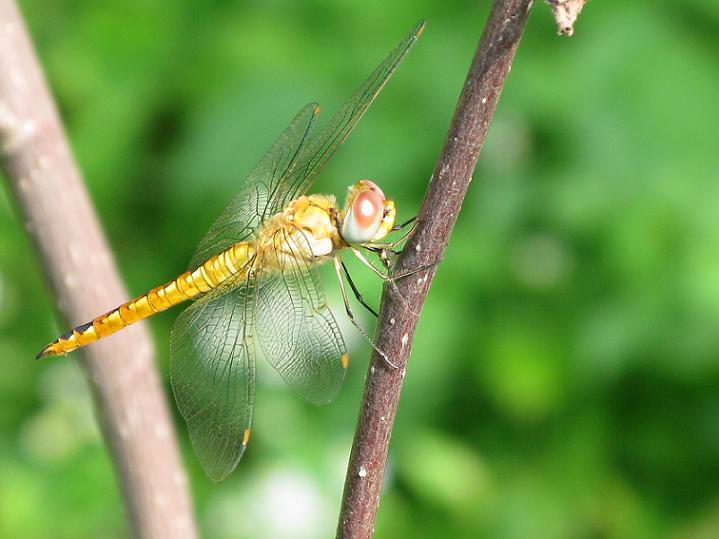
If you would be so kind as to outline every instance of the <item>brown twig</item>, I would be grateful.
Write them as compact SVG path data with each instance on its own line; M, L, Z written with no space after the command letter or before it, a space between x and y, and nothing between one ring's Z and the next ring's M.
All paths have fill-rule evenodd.
M469 184L493 113L527 20L532 0L495 0L466 80L446 139L431 179L418 217L416 230L399 257L394 272L401 273L416 268L429 267L392 285L385 285L377 331L377 344L399 368L393 368L374 353L371 359L346 479L337 536L342 539L365 539L372 536L390 437L405 373L405 367L412 345L418 317L436 270L436 263L441 259Z
M66 140L61 123L18 9L13 0L0 0L0 166L5 173L56 299L65 326L72 327L125 300L126 295ZM133 535L142 538L170 538L191 539L197 535L186 479L179 457L173 427L160 381L153 363L153 348L146 328L137 324L118 335L87 348L80 361L94 394L98 417L108 444L125 500Z

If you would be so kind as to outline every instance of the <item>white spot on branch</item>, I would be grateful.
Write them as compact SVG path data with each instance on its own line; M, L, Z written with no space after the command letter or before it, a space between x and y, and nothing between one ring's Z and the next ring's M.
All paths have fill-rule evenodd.
M18 70L12 70L10 73L10 79L17 89L21 90L25 88L26 84L26 80L22 73Z
M402 336L401 341L401 345L403 349L407 344L408 340L408 334L406 333Z
M181 471L177 470L173 475L174 483L178 486L182 487L182 486L186 485L187 482L187 478L185 474Z
M155 495L155 500L154 498L155 503L159 508L163 508L167 506L167 501L166 497L159 493Z
M15 115L5 103L0 102L0 150L2 153L9 154L15 151L28 141L33 138L37 131L37 127L34 121L29 119L22 121Z
M169 436L170 432L167 424L163 423L159 423L154 426L153 431L154 434L157 439L161 440L165 439Z
M365 478L368 474L368 473L367 469L363 466L360 466L359 473L358 471L358 476L361 478Z
M73 242L68 245L68 251L72 262L79 265L83 262L84 258L84 251L81 245L75 242Z
M64 277L64 283L67 288L72 289L76 288L79 284L79 280L77 276L74 272L68 272Z

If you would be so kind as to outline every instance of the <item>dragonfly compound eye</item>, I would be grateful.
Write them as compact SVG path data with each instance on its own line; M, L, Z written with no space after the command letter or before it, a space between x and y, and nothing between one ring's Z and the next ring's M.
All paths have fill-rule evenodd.
M384 196L379 188L373 189L368 186L362 185L363 189L359 190L351 201L342 226L342 235L344 239L350 243L364 243L372 240L379 228L383 218L385 209Z
M376 193L383 199L386 197L380 187L375 183L367 179L359 180L358 184L367 189Z

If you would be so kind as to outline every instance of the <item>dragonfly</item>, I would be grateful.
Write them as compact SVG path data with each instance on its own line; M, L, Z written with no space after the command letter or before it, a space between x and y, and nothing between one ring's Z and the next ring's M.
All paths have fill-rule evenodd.
M351 252L387 282L399 277L376 267L361 251L385 253L404 241L387 242L387 235L404 227L396 224L396 206L372 180L360 180L348 188L344 207L339 207L333 195L306 193L387 82L424 30L423 20L409 32L314 138L312 133L320 108L315 102L303 107L250 173L239 192L201 240L186 273L66 333L45 347L37 357L64 355L187 300L195 301L177 317L170 338L170 380L178 408L185 420L196 455L210 479L221 482L239 463L250 437L255 395L255 357L258 349L293 390L313 404L326 404L335 397L344 379L349 360L343 337L327 304L317 268L322 264L333 261L346 311L353 323L369 339L353 316L344 282L345 278L359 302L374 313L355 286L339 253Z

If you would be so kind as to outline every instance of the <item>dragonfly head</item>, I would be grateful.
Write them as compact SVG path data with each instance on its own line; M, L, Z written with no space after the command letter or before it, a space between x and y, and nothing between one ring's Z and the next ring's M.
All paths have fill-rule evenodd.
M385 198L384 193L376 184L369 180L361 180L349 188L341 230L342 239L351 244L360 244L380 240L387 236L394 226L396 215L396 209L393 201Z

